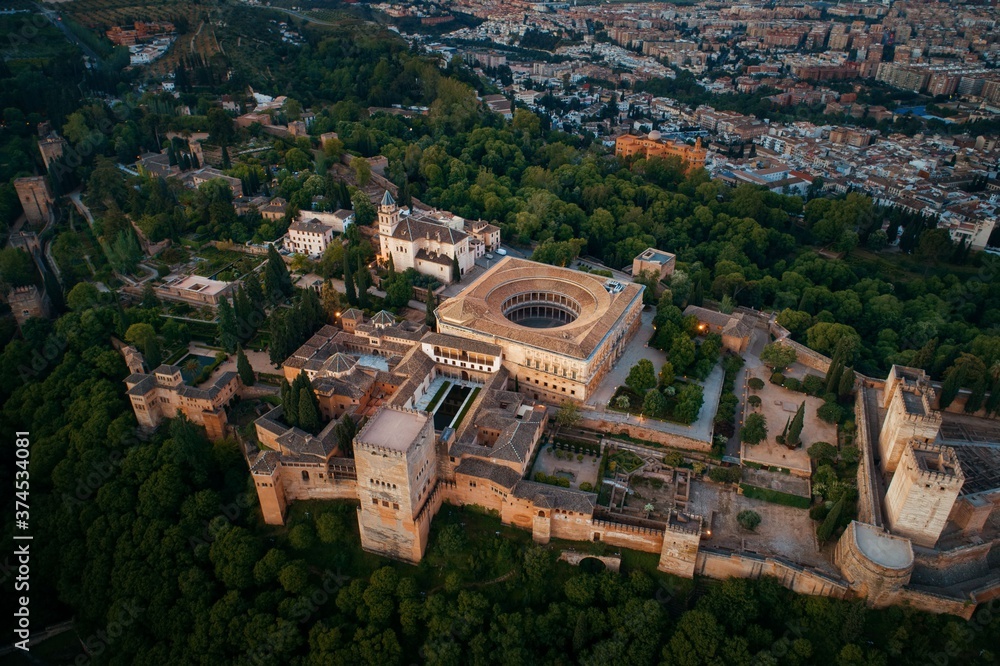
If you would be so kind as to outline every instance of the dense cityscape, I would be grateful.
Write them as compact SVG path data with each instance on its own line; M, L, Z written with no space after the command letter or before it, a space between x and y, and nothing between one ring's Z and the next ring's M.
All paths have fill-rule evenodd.
M8 447L1 582L11 608L0 660L13 664L836 664L994 664L1000 656L1000 228L1000 30L996 2L723 3L263 0L0 0L0 403Z

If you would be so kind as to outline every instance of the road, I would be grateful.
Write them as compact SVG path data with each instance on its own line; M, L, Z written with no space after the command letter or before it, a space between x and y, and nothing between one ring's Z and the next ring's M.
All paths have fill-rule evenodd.
M67 195L77 209L84 217L93 230L94 221L89 209L82 201L81 196L79 191L74 191Z
M657 373L667 359L665 352L648 346L647 342L651 339L655 331L653 324L655 313L652 308L648 311L642 312L640 327L615 365L607 374L597 389L586 402L588 406L600 408L608 404L618 387L625 384L625 380L631 368L641 359L648 359L653 363L654 369Z
M246 4L243 6L262 8L282 12L310 23L327 26L337 26L341 24L323 21L313 18L300 12L285 8L274 6L254 5Z
M738 372L735 379L734 389L741 392L735 415L735 432L728 440L725 455L739 459L741 454L740 429L743 423L745 411L745 405L748 395L748 382L750 371L758 369L762 365L759 359L759 355L767 341L768 336L765 331L755 328L746 352L744 356L744 365Z
M34 4L38 12L63 33L66 39L81 49L85 55L91 58L96 62L100 62L104 59L99 56L96 52L77 38L59 18L58 13L44 8L38 4Z

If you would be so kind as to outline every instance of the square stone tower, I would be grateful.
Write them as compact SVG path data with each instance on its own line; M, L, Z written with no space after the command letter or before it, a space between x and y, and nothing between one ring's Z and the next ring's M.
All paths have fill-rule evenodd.
M964 476L955 451L951 447L914 440L907 444L886 495L885 501L887 522L893 534L908 537L916 544L930 548L934 547L943 530L964 482Z
M49 218L53 201L53 196L46 177L26 177L15 179L14 185L28 221L33 224L45 224Z
M380 409L356 436L354 444L358 497L360 501L359 520L362 547L366 550L410 562L419 562L426 548L431 516L432 498L437 482L437 472L433 420L425 412L389 406Z
M935 392L926 373L922 369L893 366L887 379L882 403L888 412L879 437L879 450L883 473L895 472L907 443L913 440L932 442L936 439L942 422L940 413L932 408L935 398Z
M32 318L48 318L49 312L47 298L44 292L34 285L15 287L9 294L7 300L19 328L22 328L27 321Z

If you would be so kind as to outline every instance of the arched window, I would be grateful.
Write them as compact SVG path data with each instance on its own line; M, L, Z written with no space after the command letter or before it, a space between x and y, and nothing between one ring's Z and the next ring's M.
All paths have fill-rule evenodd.
M308 471L304 470L302 472L302 480L305 481L309 481L309 475Z

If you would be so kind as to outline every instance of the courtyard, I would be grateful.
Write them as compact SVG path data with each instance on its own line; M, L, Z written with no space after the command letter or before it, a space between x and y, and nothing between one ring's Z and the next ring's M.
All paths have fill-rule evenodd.
M817 411L824 404L822 399L776 385L769 382L770 370L764 366L748 369L747 379L757 377L765 383L760 391L751 391L750 395L757 395L762 403L756 408L746 406L747 414L755 412L761 414L766 419L768 434L766 440L756 445L742 444L742 460L766 466L789 469L794 474L807 477L811 474L811 464L807 451L808 447L817 442L826 442L837 445L837 427L818 418ZM782 433L787 422L794 417L799 405L804 402L805 406L803 426L801 434L801 446L793 450L776 442L775 438ZM804 377L809 370L796 362L786 371L785 375L799 378Z
M588 488L595 489L597 484L600 461L600 457L584 453L579 453L555 448L549 444L543 448L537 456L528 478L533 480L536 474L540 472L546 476L567 479L572 489L581 489L581 484L590 484ZM586 490L587 486L582 489Z
M699 515L711 522L705 526L710 534L703 533L703 545L741 551L752 551L763 555L778 557L832 573L838 572L827 556L819 550L815 536L815 523L810 519L808 510L780 505L739 495L733 486L697 481L692 484L688 513ZM752 533L739 525L737 515L744 509L753 510L761 516L761 522Z

